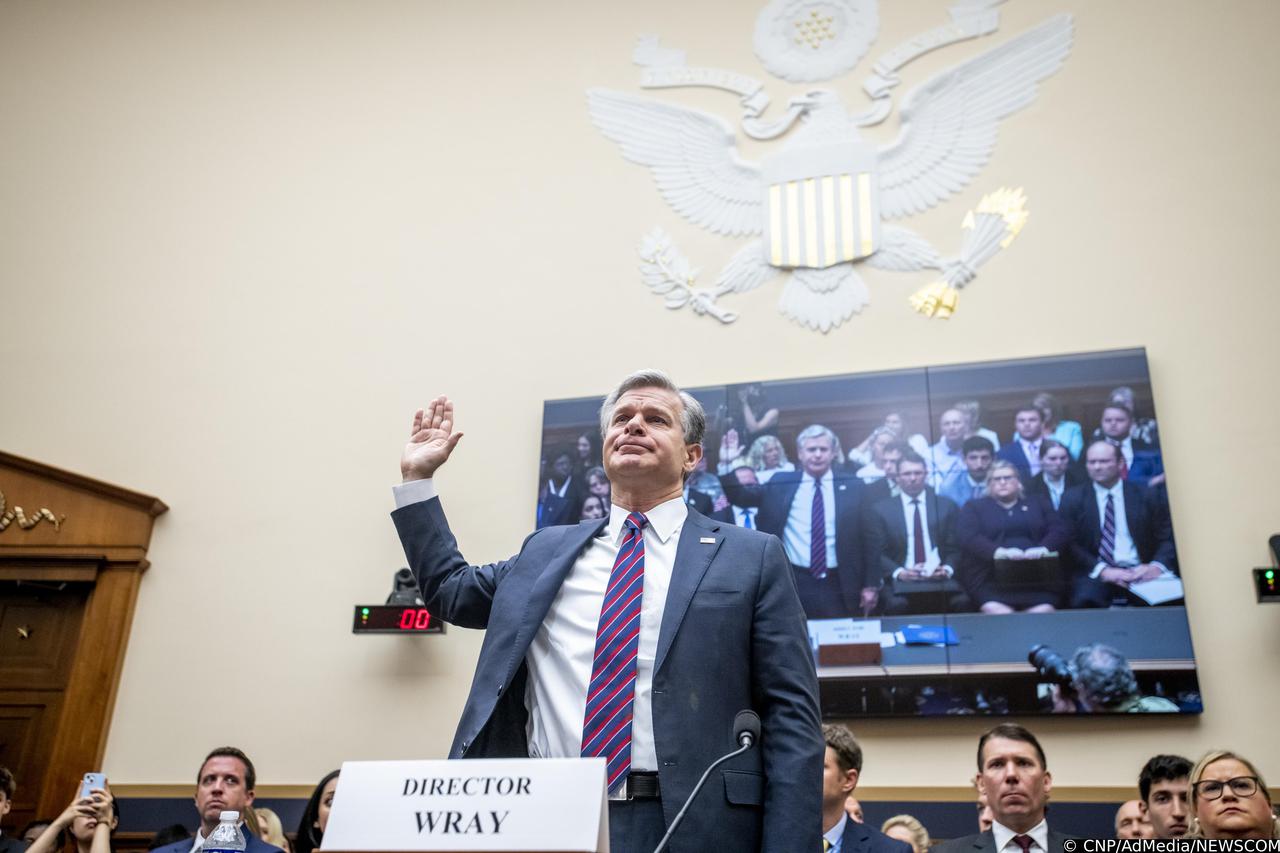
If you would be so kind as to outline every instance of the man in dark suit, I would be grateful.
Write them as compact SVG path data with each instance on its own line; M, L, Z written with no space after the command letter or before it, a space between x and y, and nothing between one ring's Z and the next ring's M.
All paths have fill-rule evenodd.
M759 507L759 530L779 536L794 571L794 580L806 614L810 619L847 617L859 612L859 595L864 585L863 555L859 537L859 514L865 485L859 478L836 466L842 458L838 437L824 425L810 425L797 436L798 470L774 474L765 485L744 485L731 475L720 477L728 497L733 505Z
M1090 482L1065 492L1059 512L1071 530L1070 550L1074 572L1070 602L1071 608L1104 607L1126 600L1126 592L1133 583L1177 575L1176 553L1167 504L1162 489L1148 489L1120 478L1122 456L1118 447L1105 440L1092 443L1085 451L1086 469Z
M833 853L911 853L912 847L905 842L890 838L862 822L849 818L845 807L846 801L855 789L861 772L863 760L862 749L846 726L826 724L821 727L826 746L823 770L822 799L823 850Z
M884 499L898 496L899 492L897 484L897 467L908 447L905 443L895 442L886 446L882 452L882 467L885 472L885 476L867 485L863 491L861 501L864 507L869 507Z
M1015 414L1015 431L1010 442L1001 446L997 454L997 458L1007 460L1016 466L1024 484L1029 483L1032 477L1040 473L1041 466L1040 447L1044 437L1043 432L1044 424L1041 410L1030 404L1019 409Z
M1040 451L1041 463L1041 472L1030 479L1026 487L1027 494L1040 496L1049 500L1055 509L1059 509L1066 490L1081 484L1084 478L1076 469L1066 446L1055 440L1046 438L1041 443Z
M257 838L243 822L246 810L251 807L255 797L256 772L252 763L242 751L234 747L221 747L211 751L203 763L198 774L195 795L195 804L200 816L200 825L195 839L182 840L158 848L153 853L190 853L197 843L203 846L204 840L218 826L222 811L238 811L241 817L241 829L246 839L246 853L281 853L280 849Z
M863 535L866 546L867 575L862 593L862 607L869 612L879 602L888 614L952 612L965 607L966 597L955 583L946 584L950 589L931 589L952 579L959 555L954 526L957 509L951 500L939 496L927 485L927 462L913 452L907 452L898 466L897 477L901 492L897 500L884 500L865 509ZM930 592L907 593L912 584L929 584ZM895 593L895 581L900 593Z
M1043 749L1030 731L1017 724L1003 723L981 735L978 746L978 787L989 803L994 819L990 830L944 843L937 848L937 853L1064 853L1064 843L1071 837L1048 827L1046 810L1052 783Z
M1103 411L1099 430L1102 438L1120 448L1122 457L1120 468L1120 479L1139 485L1157 485L1164 482L1164 471L1159 447L1133 434L1134 417L1132 412L1127 406L1113 401Z
M626 378L601 406L604 465L612 486L610 519L542 530L528 537L515 559L479 566L467 565L447 524L432 478L457 445L452 403L442 396L417 413L402 459L394 522L429 609L453 625L486 629L473 683L449 754L453 758L600 756L606 758L611 848L619 853L652 850L710 762L734 748L732 725L738 711L750 708L760 714L766 748L752 750L721 767L672 839L672 851L817 849L820 841L822 747L815 668L790 566L777 538L710 520L685 506L681 483L701 459L705 417L699 403L659 371L642 371Z

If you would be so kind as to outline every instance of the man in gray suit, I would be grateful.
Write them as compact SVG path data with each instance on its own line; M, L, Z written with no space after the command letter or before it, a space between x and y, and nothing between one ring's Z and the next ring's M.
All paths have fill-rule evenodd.
M1030 731L1017 724L1003 723L992 728L981 736L978 746L978 786L980 794L985 795L994 816L993 828L982 833L953 840L939 846L937 853L1064 853L1064 842L1071 837L1049 828L1046 818L1046 808L1052 783L1043 749Z
M762 718L761 746L718 768L670 842L672 852L820 850L822 751L815 668L790 564L777 537L704 517L683 501L682 484L701 458L705 417L699 403L656 370L629 375L605 400L600 412L604 467L612 487L610 517L539 530L527 538L515 559L473 566L461 557L431 478L457 445L452 402L441 396L416 414L403 456L393 519L430 611L450 623L487 630L449 758L602 756L608 767L610 846L616 853L651 852L710 762L735 748L733 721L738 710L753 709Z

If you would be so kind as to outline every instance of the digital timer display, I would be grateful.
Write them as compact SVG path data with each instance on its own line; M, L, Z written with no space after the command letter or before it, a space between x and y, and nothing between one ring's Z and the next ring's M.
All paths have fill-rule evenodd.
M426 608L394 605L356 605L354 610L353 633L430 634L445 634L445 623L429 613Z

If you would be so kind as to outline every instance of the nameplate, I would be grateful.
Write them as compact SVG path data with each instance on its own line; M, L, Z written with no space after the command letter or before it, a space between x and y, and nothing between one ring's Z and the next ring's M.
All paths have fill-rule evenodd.
M586 759L501 759L344 762L321 848L324 853L390 853L394 851L455 851L459 853L497 853L501 851L538 851L542 853L608 853L608 810L605 794L606 766L603 758Z

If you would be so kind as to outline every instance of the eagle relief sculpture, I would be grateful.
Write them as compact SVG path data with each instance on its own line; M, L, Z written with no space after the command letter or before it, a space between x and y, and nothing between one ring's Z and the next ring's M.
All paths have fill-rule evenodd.
M834 90L816 88L790 101L786 113L771 122L761 118L769 102L762 82L730 71L686 65L683 52L662 46L656 37L642 37L634 55L643 88L714 87L740 95L743 132L756 140L786 139L758 164L739 157L733 127L721 117L699 110L599 87L587 91L591 120L631 161L648 167L663 198L681 215L719 235L750 239L731 258L710 288L695 287L698 273L661 227L653 229L639 244L643 280L673 308L689 307L727 323L738 316L717 303L722 296L753 290L779 274L787 274L778 309L795 322L827 333L869 303L869 291L855 266L862 263L894 271L939 270L942 278L911 296L912 307L928 316L946 318L956 309L958 290L974 278L979 267L1012 241L1028 217L1021 190L1001 189L987 195L963 220L965 236L959 256L944 259L922 236L895 222L922 212L966 188L991 158L1000 122L1036 99L1040 82L1059 69L1071 50L1073 19L1064 13L932 77L907 94L899 109L900 132L893 142L879 147L863 139L858 129L882 123L893 111L892 91L902 67L931 50L995 32L1001 0L958 0L949 9L950 21L912 38L880 57L863 85L872 105L852 114ZM810 83L842 75L856 65L879 32L876 0L773 0L758 15L754 52L771 74L791 83Z

